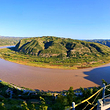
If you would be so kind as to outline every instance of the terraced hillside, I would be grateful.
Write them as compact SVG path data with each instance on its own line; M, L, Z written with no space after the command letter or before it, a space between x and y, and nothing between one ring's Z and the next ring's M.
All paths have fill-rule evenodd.
M24 54L29 54L42 57L79 57L79 58L83 57L87 57L90 56L88 57L96 56L109 55L110 53L110 48L104 45L96 43L83 41L79 40L75 40L68 38L61 38L49 36L45 36L41 37L37 37L24 39L20 40L18 44L16 46L16 50L19 52L26 53Z

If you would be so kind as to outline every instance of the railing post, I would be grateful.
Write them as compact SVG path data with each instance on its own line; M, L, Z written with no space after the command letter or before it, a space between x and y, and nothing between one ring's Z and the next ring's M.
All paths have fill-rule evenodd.
M75 102L72 102L72 110L75 110Z
M105 88L105 83L103 83L103 94L102 92L103 104L105 101L105 92L106 86Z
M98 103L97 108L97 110L102 110L103 104L103 102L100 98L97 103Z
M13 91L10 91L10 99L12 99L12 97Z

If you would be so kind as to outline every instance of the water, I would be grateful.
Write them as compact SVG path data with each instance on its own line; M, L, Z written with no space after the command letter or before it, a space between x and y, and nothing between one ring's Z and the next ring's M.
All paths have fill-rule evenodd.
M15 45L11 46L1 46L0 49L2 48L6 48L15 47Z
M15 84L18 86L25 87L33 89L37 89L47 91L55 91L68 90L71 85L75 90L81 87L87 88L85 87L91 87L101 85L102 82L100 81L103 79L108 80L106 81L110 82L109 77L110 79L110 64L109 64L95 68L91 68L75 70L68 70L54 69L50 69L35 67L28 66L15 63L7 61L3 59L0 59L0 79L1 79L7 82Z

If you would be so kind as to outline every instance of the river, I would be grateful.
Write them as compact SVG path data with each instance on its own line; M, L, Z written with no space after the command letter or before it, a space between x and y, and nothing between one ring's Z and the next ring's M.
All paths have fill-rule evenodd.
M34 89L42 90L47 91L57 91L68 90L71 85L74 89L77 89L81 87L85 88L89 87L98 86L102 84L102 81L100 80L104 79L108 82L110 83L110 64L107 64L99 67L93 68L82 69L76 70L71 70L55 69L51 69L35 67L28 66L15 63L7 61L3 59L0 59L0 79L10 83L12 83L18 86Z
M16 47L13 45L11 46L0 46L0 49L5 48Z

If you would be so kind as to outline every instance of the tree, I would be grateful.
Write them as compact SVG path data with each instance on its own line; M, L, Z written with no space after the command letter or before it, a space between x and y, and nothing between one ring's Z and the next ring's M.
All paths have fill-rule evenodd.
M107 83L103 78L102 81L102 85L104 82L106 86L107 84Z
M22 105L21 103L21 105L22 109L25 110L29 110L28 106L27 108L27 104L24 100Z
M73 101L74 94L73 87L70 87L66 95L67 95L67 99L69 103L69 105L71 105Z
M46 106L45 99L40 96L41 104L39 108L39 110L47 110L48 108L48 106Z
M6 110L5 104L4 103L0 103L0 110Z

